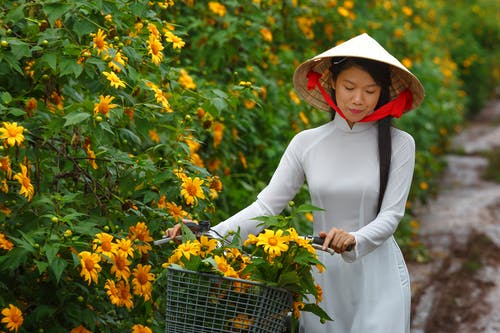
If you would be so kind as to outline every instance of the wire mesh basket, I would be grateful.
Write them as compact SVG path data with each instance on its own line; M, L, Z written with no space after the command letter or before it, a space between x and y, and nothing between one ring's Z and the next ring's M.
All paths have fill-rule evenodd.
M286 327L286 318L292 306L292 294L286 290L270 287L257 282L225 277L213 274L196 272L169 267L167 274L166 309L166 333L218 333L234 332L249 333L282 333Z

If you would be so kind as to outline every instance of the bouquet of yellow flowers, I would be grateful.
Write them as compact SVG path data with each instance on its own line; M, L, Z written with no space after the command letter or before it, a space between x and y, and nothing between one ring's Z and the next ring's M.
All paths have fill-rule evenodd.
M257 235L251 235L243 241L237 232L222 239L214 239L204 235L197 238L187 226L182 226L182 243L175 244L164 267L169 269L167 275L182 274L179 278L168 282L167 300L175 292L186 293L180 297L176 297L167 308L167 328L170 322L180 320L178 315L168 318L172 313L172 306L188 298L187 307L178 313L187 309L190 315L185 318L191 323L195 322L194 307L201 306L200 300L191 300L195 295L203 298L202 303L212 305L225 302L223 310L214 307L209 313L210 325L219 325L222 332L251 332L257 321L251 314L247 314L237 306L242 304L246 311L250 303L258 307L255 292L262 297L262 289L255 291L257 286L282 292L284 305L277 309L281 316L279 328L287 314L291 312L291 324L293 329L297 324L301 311L308 311L316 314L322 322L332 319L319 306L323 291L314 281L312 270L324 271L324 266L319 260L310 240L299 236L291 222L297 213L320 209L310 205L302 205L294 210L289 216L267 216L258 218L266 228ZM264 303L268 306L279 297L273 293ZM229 317L225 315L228 305L233 312ZM203 309L202 322L206 320L207 309ZM196 285L196 291L190 290L185 285ZM241 298L243 293L248 294L242 303ZM258 332L267 332L261 325ZM253 294L253 300L247 297ZM173 284L177 290L173 291ZM213 323L220 320L219 324Z

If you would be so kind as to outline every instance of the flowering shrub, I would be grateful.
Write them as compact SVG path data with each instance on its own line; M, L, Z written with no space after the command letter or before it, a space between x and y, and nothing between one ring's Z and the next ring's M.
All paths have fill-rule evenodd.
M219 274L228 277L260 282L269 286L286 289L293 295L293 328L297 323L301 311L309 311L319 316L319 321L332 320L319 306L322 296L322 291L320 286L313 281L312 269L318 269L321 273L325 268L319 260L317 254L309 239L301 238L292 225L298 213L305 213L318 208L308 205L304 205L294 209L288 217L283 215L263 217L259 218L267 228L257 235L250 234L246 240L242 241L238 233L230 235L231 241L226 238L219 240L202 235L197 239L187 226L183 225L183 242L173 248L164 267L172 266L198 272L207 272Z
M25 332L163 332L161 269L162 257L149 245L152 238L160 238L164 229L184 218L220 220L250 202L270 178L287 141L298 131L326 121L328 116L304 105L292 89L291 75L299 62L331 46L332 42L367 31L406 64L422 81L428 93L422 107L397 121L397 125L412 133L418 143L414 181L408 204L408 216L397 233L406 254L421 254L418 238L418 221L411 217L412 203L429 199L437 190L437 182L450 136L460 129L466 108L479 107L490 87L500 77L496 66L498 26L493 2L486 0L448 2L423 0L402 3L390 1L281 1L269 0L217 1L78 0L0 1L0 305L2 330ZM304 217L294 227L303 233L312 227ZM308 195L303 189L296 200L304 202Z

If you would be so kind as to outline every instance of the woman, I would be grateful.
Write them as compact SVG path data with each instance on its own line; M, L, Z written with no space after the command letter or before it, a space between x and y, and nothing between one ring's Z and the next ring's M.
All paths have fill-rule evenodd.
M301 315L301 332L378 333L396 333L409 332L410 320L410 296L409 275L402 255L393 235L404 213L414 168L415 142L409 134L391 127L390 119L419 106L425 93L419 80L372 38L363 33L303 63L296 69L293 80L295 88L303 100L318 108L332 113L332 121L319 127L301 132L292 139L267 187L262 190L254 203L213 228L221 235L240 228L242 237L258 232L255 217L279 214L307 180L312 204L325 209L314 214L314 232L325 238L324 247L330 247L340 254L332 256L320 251L320 260L326 265L326 271L314 277L324 291L321 305L335 321L321 324L316 316L306 312ZM170 236L178 232L177 227L167 231Z

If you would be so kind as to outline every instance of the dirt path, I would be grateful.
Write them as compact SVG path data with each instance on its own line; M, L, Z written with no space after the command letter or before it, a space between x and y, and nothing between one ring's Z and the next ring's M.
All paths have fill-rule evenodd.
M447 156L448 167L443 176L441 193L428 206L417 209L417 217L421 223L421 234L423 242L427 245L431 258L429 263L421 264L410 262L408 266L412 280L412 333L480 333L500 332L500 184L482 179L481 174L488 165L488 161L481 153L500 149L500 98L489 103L483 110L453 141L453 151L462 151L464 154Z

